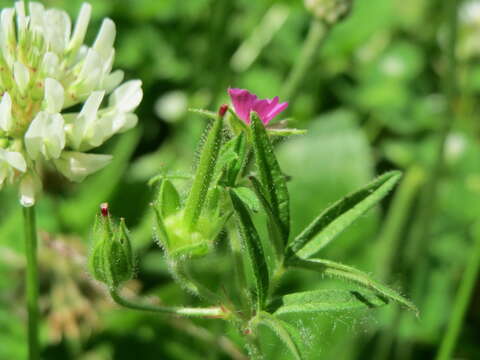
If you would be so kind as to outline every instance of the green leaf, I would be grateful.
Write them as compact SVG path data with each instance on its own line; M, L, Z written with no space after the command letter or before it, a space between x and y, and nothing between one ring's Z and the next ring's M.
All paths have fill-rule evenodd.
M267 327L272 330L275 334L283 343L288 349L292 355L294 359L298 360L302 360L303 358L297 345L292 335L292 329L288 324L281 320L277 318L273 315L266 312L261 312L259 318L259 324Z
M266 198L265 191L262 186L258 179L251 175L249 178L256 195L260 201L267 215L269 223L268 229L269 229L270 238L277 253L277 257L282 257L284 248L283 249L283 245L287 242L288 239L284 238L285 235L282 231L282 225L280 220L276 213L272 209L267 199Z
M235 187L237 188L233 188L233 190L240 199L254 212L258 212L260 208L260 204L259 200L255 194L250 188L244 187Z
M275 315L286 314L318 313L333 312L340 312L372 308L383 306L389 303L377 295L371 292L355 290L316 290L285 295L279 301L281 305L275 311Z
M215 112L210 111L202 109L190 108L189 107L188 111L208 118L214 120L216 120L218 116Z
M401 175L400 171L392 171L382 175L358 191L341 199L325 210L303 231L294 240L289 246L287 250L287 257L296 255L302 258L309 258L323 248L338 235L386 196L400 179Z
M198 166L188 199L187 199L185 207L185 221L191 228L195 225L201 213L203 207L206 202L206 196L213 177L222 140L223 116L217 116L217 118L213 123L202 150Z
M386 300L390 300L398 303L413 311L418 315L418 308L410 301L385 285L379 283L372 279L365 273L352 267L331 261L322 259L305 259L295 258L288 263L289 266L315 271L331 277L336 278L353 283L376 293Z
M263 186L266 191L266 195L273 211L280 220L282 227L282 231L284 239L288 239L290 228L289 198L285 175L280 168L277 160L275 156L273 147L271 143L266 130L262 122L256 113L252 113L252 118L251 127L254 151L260 180Z
M307 130L303 129L287 128L283 128L285 129L268 129L267 131L268 135L282 137L296 135L303 135L307 133Z
M164 179L161 184L158 195L157 200L160 207L162 216L165 218L178 212L180 208L180 197L177 190L171 181L167 179Z
M252 272L254 276L257 296L257 312L264 308L266 298L268 293L269 279L268 269L261 242L259 236L246 207L242 201L234 191L230 189L230 196L234 210L237 216L238 220L240 236L242 240L252 267Z

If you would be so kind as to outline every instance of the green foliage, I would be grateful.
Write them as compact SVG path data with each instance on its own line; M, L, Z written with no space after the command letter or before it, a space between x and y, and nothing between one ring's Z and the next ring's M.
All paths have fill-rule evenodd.
M390 172L379 177L360 190L340 200L324 211L301 233L293 240L288 249L288 256L295 254L302 258L306 258L310 257L318 252L362 215L386 196L401 177L400 172Z

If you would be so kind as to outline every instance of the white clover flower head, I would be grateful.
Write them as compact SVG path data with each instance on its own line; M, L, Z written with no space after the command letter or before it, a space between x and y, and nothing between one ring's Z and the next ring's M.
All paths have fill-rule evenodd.
M140 80L133 80L123 83L123 71L112 71L115 50L113 46L116 33L115 23L108 18L104 20L92 47L83 44L91 14L91 5L83 3L74 26L66 12L58 9L45 9L41 3L31 1L26 9L23 1L18 1L13 8L4 8L0 15L0 189L7 182L19 184L22 204L27 207L35 203L35 189L40 186L36 170L45 162L50 162L71 181L81 181L87 176L105 166L111 159L110 155L89 154L85 152L99 146L115 134L126 131L135 126L138 120L134 112L143 97ZM80 112L71 112L67 109L81 104Z

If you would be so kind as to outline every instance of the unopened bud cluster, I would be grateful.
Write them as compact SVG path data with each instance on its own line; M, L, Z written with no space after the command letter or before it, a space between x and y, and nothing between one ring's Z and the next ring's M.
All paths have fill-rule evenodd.
M105 19L92 46L83 45L91 14L91 6L87 3L82 5L78 18L74 26L66 12L56 9L45 9L41 3L31 1L26 9L23 1L18 1L13 8L6 8L1 11L0 20L0 189L5 182L20 183L21 201L24 206L34 205L36 188L40 186L37 171L43 162L49 162L71 181L81 181L88 175L104 167L111 159L110 155L90 154L85 152L100 145L116 133L125 131L137 125L137 117L132 113L140 103L142 97L141 82L137 79L120 85L123 80L123 71L111 71L115 53L113 45L116 33L115 24L109 19ZM79 112L70 112L66 109L83 103Z
M304 0L306 8L314 14L314 16L328 24L333 24L339 21L344 17L348 15L352 7L354 0Z
M101 214L98 216L94 231L94 243L89 260L89 266L91 274L97 280L109 286L110 288L115 289L124 282L130 280L134 274L134 258L128 230L123 219L117 224L113 221L109 213L107 204L102 204L101 209Z

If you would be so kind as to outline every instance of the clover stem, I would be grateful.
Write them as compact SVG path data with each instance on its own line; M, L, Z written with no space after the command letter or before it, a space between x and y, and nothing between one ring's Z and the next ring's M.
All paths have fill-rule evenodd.
M23 207L24 226L25 232L25 250L27 263L26 274L26 296L28 315L28 344L29 360L39 360L39 347L38 330L39 316L38 295L39 291L37 249L37 234L35 216L35 207Z
M291 101L296 97L300 88L318 53L320 47L328 32L327 26L319 20L314 18L311 21L309 29L301 50L301 52L293 66L281 91L281 98Z
M446 333L443 339L436 360L445 360L452 359L458 337L462 329L463 321L475 287L476 281L480 268L480 226L477 224L473 231L474 243L471 255L463 275L461 281L455 300L452 313L449 322Z

